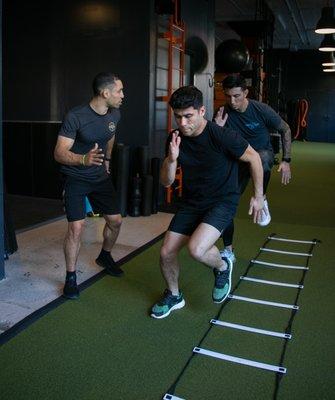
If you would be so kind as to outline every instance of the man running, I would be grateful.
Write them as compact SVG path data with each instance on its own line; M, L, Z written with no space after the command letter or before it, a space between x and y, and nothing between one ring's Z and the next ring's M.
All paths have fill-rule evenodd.
M204 118L205 113L202 92L192 85L177 89L172 95L169 104L173 110L178 129L171 134L168 139L169 150L161 168L161 183L167 187L174 183L177 165L181 166L183 173L183 192L182 205L172 220L165 236L160 255L160 267L167 286L162 299L152 307L151 316L155 318L163 318L168 316L172 310L182 308L185 304L183 295L180 291L178 283L179 273L178 254L182 247L187 245L191 256L212 269L215 277L212 299L216 303L222 303L227 297L231 288L232 264L228 258L221 258L220 253L215 243L235 215L239 199L238 182L238 160L245 162L250 168L254 184L254 195L251 199L249 213L256 222L263 207L263 172L260 157L241 135L227 128L222 128Z

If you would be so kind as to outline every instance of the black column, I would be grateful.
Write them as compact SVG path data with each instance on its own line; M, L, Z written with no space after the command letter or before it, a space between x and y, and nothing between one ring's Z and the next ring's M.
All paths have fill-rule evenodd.
M4 279L5 275L4 264L4 223L3 200L3 168L2 145L2 94L0 96L0 122L1 120L0 129L0 280ZM2 93L2 57L1 55L0 74L0 81L1 83L0 88ZM1 28L0 37L0 54L2 54L2 30ZM0 0L0 20L2 26L2 0Z

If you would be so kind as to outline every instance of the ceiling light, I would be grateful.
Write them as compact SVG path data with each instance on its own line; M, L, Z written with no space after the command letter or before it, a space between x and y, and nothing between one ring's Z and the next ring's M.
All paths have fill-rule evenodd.
M316 33L321 34L326 34L335 33L335 21L333 11L333 7L323 7L322 10L321 17L316 26L315 31Z
M326 68L322 70L324 71L322 72L335 72L335 68Z
M335 51L335 42L334 38L332 34L326 34L320 45L319 50L324 52Z
M334 54L333 52L329 52L328 54L327 52L327 57L325 58L323 64L322 62L322 66L335 66L335 61Z

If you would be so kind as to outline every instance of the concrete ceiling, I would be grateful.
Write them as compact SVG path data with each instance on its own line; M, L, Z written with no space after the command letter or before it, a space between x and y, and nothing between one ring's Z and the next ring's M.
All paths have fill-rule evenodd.
M317 34L314 31L316 24L321 15L321 8L327 5L334 6L334 1L318 0L265 0L275 17L273 44L273 48L281 48L290 49L293 51L303 49L317 49L324 36ZM230 21L252 21L256 19L256 11L259 0L216 0L216 21L217 25L216 34L216 41L219 43L224 40L239 37L231 29L227 23Z

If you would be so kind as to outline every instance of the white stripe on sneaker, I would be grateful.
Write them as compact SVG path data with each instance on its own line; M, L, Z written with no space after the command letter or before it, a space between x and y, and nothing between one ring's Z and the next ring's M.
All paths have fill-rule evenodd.
M168 312L159 316L153 313L151 313L151 317L152 317L156 319L162 319L170 315L171 311L183 308L185 305L185 300L183 299L182 301L176 304L169 309Z

